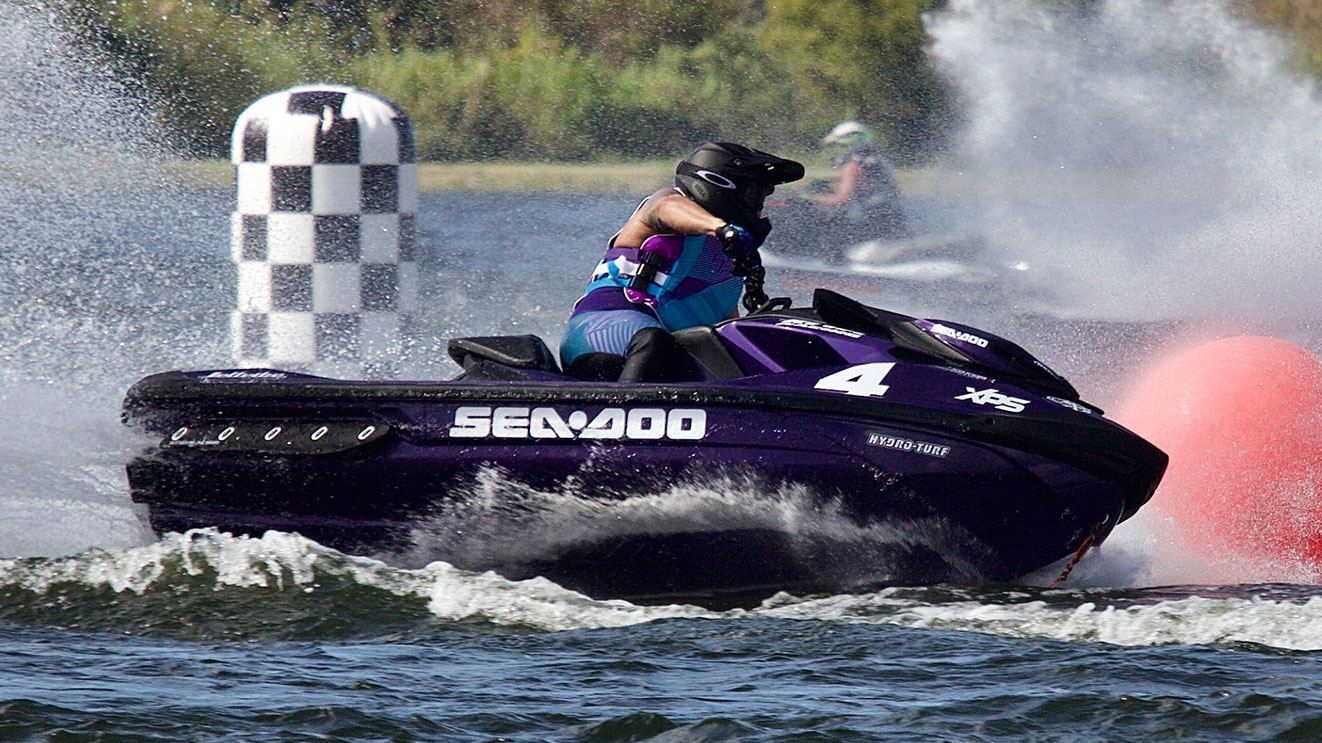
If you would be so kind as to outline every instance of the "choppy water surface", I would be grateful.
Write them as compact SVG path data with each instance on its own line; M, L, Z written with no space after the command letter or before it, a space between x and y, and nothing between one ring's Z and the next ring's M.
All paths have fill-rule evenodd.
M1322 601L1314 589L1291 585L1148 589L1048 590L1003 586L892 589L869 595L771 599L755 610L718 613L685 606L644 607L589 600L540 580L514 584L490 575L463 574L440 563L412 572L337 554L290 534L245 540L203 532L125 550L0 563L0 635L9 659L0 682L0 728L12 739L35 739L59 729L76 739L169 740L776 740L1115 740L1118 735L1191 740L1307 740L1322 732L1316 650L1322 647Z
M149 371L228 364L228 316L234 288L228 257L230 193L177 187L147 148L119 147L95 177L69 177L90 136L75 129L40 159L21 147L0 150L6 162L41 161L47 176L1 183L0 245L6 261L0 299L0 741L538 741L912 740L916 741L1311 740L1322 738L1322 594L1304 565L1214 565L1171 550L1162 520L1143 513L1081 564L1064 588L1042 589L1055 575L1034 576L1027 585L941 586L842 596L778 596L755 608L728 611L594 601L542 580L515 583L434 563L412 571L336 553L291 533L244 539L207 531L156 539L128 498L122 463L143 443L118 423L118 401L128 385ZM1312 341L1298 312L1305 289L1294 248L1317 234L1316 222L1267 199L1237 221L1225 167L1307 200L1277 143L1322 111L1303 83L1277 70L1274 44L1209 3L1112 0L1071 16L1043 16L1034 4L957 2L933 20L937 55L961 80L993 75L977 92L962 162L973 173L1052 171L1049 188L1033 192L1030 177L968 198L960 215L937 214L950 204L914 200L921 220L979 221L994 249L1099 283L1073 306L1035 306L1031 323L1013 302L969 319L1017 339L1072 378L1088 398L1105 403L1126 363L1125 341L1188 314L1209 278L1198 271L1181 284L1181 263L1197 248L1208 262L1232 271L1241 260L1226 234L1249 234L1269 245L1222 311L1259 296L1248 317ZM632 205L631 197L424 195L419 216L424 253L423 309L405 367L418 377L446 377L445 339L455 334L535 332L553 343L602 242ZM1084 218L1091 210L1125 203L1072 148L1079 137L1048 138L1025 150L1022 126L1054 117L1059 127L1091 117L1086 96L1060 107L1033 91L1072 90L1084 83L1113 96L1102 142L1143 142L1144 163L1166 152L1171 159L1141 172L1204 180L1167 203L1149 198L1123 219ZM13 87L59 111L80 110L65 98L104 86L92 71L56 76L33 60L72 60L35 20L0 4L9 28L4 60L25 83ZM1219 124L1255 135L1237 144L1271 155L1254 162L1243 151L1184 171L1188 149L1218 152ZM1272 83L1271 131L1255 127L1243 94L1254 74ZM1172 90L1199 126L1176 130L1179 147L1162 147L1167 98L1138 92ZM1162 240L1112 263L1096 257L1160 222ZM679 491L659 518L721 502L722 493ZM1142 45L1148 65L1120 65L1125 55L1125 40ZM1160 196L1161 184L1130 174L1129 187ZM1200 76L1220 69L1224 83L1208 86Z

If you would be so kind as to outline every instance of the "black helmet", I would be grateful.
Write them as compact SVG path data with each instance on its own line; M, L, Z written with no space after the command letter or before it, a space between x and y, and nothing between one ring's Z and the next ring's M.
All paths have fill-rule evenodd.
M802 164L737 144L724 142L710 142L702 145L676 167L675 186L686 196L715 216L747 229L757 245L761 244L771 229L770 220L758 216L766 196L775 185L798 180L805 174Z

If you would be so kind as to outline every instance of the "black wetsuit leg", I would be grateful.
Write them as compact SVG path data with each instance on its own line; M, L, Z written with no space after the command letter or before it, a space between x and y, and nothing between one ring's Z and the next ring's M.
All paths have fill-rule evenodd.
M694 362L687 352L680 347L671 334L659 328L645 328L635 333L630 341L623 369L618 377L621 382L654 382L658 383L694 380Z

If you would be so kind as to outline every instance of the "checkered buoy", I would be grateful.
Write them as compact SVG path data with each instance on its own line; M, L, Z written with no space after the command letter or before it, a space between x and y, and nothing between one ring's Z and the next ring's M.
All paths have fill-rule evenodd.
M269 94L252 103L236 120L232 137L232 159L236 167L236 209L232 218L232 253L238 269L237 307L231 319L234 358L243 367L271 367L347 377L390 376L401 353L402 321L415 310L418 284L416 254L417 168L409 118L395 105L358 89L331 85L307 85Z

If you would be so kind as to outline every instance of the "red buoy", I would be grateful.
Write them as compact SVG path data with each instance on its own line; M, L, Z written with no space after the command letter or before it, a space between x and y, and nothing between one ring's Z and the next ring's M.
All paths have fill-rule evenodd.
M1174 532L1171 541L1197 561L1221 568L1218 579L1224 582L1263 581L1317 581L1322 574L1322 360L1298 346L1268 337L1241 336L1217 340L1171 354L1145 373L1121 404L1115 419L1165 451L1171 459L1167 473L1149 506Z

